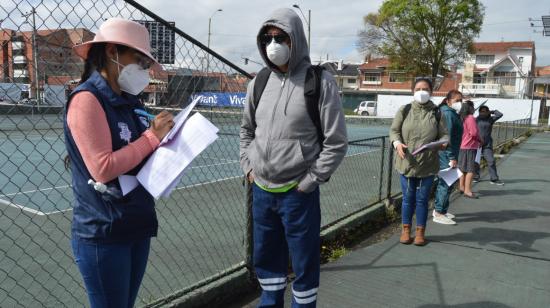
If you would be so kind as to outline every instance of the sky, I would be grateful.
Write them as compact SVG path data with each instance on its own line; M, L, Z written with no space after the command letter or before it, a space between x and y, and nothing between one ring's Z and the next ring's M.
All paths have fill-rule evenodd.
M249 72L257 71L261 66L251 63L244 65L243 56L261 63L255 42L255 37L262 23L273 10L282 7L290 7L294 4L298 4L307 18L308 10L311 10L311 57L314 61L319 59L342 60L346 62L362 62L364 58L356 49L357 34L363 27L362 17L371 12L376 12L383 0L352 0L340 1L318 0L301 1L297 0L287 1L214 0L192 1L170 1L170 5L166 5L166 1L152 0L141 0L140 3L168 21L176 21L176 26L206 45L208 37L208 20L213 14L212 23L211 48ZM534 0L513 1L509 0L481 0L485 7L485 16L483 28L477 41L522 41L531 40L535 41L537 60L536 66L550 65L550 37L545 37L540 33L533 33L533 29L539 31L543 28L531 28L529 18L540 20L542 15L550 15L550 1ZM216 12L219 8L224 11ZM541 21L534 24L540 25Z

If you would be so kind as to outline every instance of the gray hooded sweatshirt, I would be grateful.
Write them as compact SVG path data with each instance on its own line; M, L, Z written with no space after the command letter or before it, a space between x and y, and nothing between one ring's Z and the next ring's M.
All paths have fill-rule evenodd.
M240 131L240 162L245 175L251 172L257 183L269 189L276 189L297 182L299 189L305 192L311 192L321 183L326 182L344 158L347 150L347 136L345 122L336 82L331 74L324 71L322 77L319 109L320 107L321 126L325 136L321 150L316 127L308 115L304 93L304 86L306 71L311 64L303 26L299 16L291 9L277 9L263 24L258 34L257 45L264 62L272 70L256 111L253 102L253 91L255 79L249 82L245 104L245 108ZM260 35L264 34L268 26L278 27L290 36L291 46L288 73L282 73L267 57L264 46L260 42ZM255 116L256 126L252 123Z

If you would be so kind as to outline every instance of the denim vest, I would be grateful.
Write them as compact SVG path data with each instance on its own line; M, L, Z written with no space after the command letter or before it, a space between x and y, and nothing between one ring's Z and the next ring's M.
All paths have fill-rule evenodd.
M111 134L113 152L123 147L139 138L149 125L147 119L135 114L134 109L143 109L143 105L138 101L137 97L124 93L120 96L114 92L102 76L98 72L94 72L87 81L81 84L71 93L65 109L64 126L64 133L66 141L66 148L71 162L72 188L75 198L73 206L72 235L74 239L81 239L99 242L122 242L156 236L158 227L153 197L140 185L125 196L121 196L119 180L115 179L106 184L110 192L100 193L87 183L90 178L95 181L90 174L85 164L68 127L66 117L68 108L72 98L75 94L84 91L91 92L99 101L106 115ZM126 174L131 175L136 175L146 160Z

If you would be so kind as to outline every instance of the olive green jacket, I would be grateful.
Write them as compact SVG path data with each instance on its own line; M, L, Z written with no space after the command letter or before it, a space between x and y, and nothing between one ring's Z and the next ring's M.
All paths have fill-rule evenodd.
M401 174L407 177L413 177L422 178L437 174L439 170L439 159L438 152L433 150L428 150L414 156L410 155L414 150L427 143L438 141L448 140L448 133L445 121L445 116L440 116L439 125L434 111L437 106L430 101L423 105L416 102L411 102L412 106L405 120L403 122L403 111L405 106L401 106L394 119L390 131L390 142L398 141L408 146L405 152L405 159L401 159L395 151L395 168Z

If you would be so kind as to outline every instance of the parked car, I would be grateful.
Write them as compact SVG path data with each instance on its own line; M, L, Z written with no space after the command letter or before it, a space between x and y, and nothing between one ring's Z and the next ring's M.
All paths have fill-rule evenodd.
M362 101L359 105L354 111L354 113L363 116L376 116L377 102L373 101Z
M27 98L23 98L25 99L20 100L18 104L23 105L33 105L31 106L37 105L37 100L33 98L31 99Z

